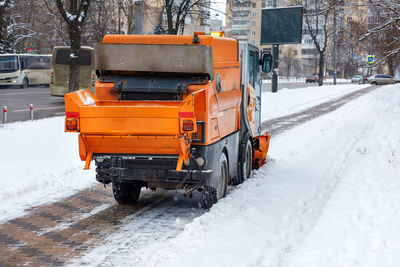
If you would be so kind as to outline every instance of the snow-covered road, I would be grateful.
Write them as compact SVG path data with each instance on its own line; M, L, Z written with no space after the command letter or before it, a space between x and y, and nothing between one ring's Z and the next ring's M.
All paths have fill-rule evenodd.
M400 85L383 87L354 100L335 111L274 136L271 142L269 164L254 173L254 177L236 188L232 188L227 196L205 213L191 207L191 201L187 200L189 206L171 210L171 202L155 206L155 212L146 210L149 220L139 221L133 218L143 213L126 217L119 229L106 237L106 243L86 252L70 264L148 266L358 266L395 266L400 259L400 228L395 226L400 218L400 126L397 121L400 116ZM94 183L94 173L81 171L82 164L78 158L76 139L61 132L58 124L62 124L62 117L40 121L11 124L0 128L0 146L3 152L0 162L0 180L4 184L0 189L0 221L5 221L23 214L26 208L62 198ZM269 106L273 111L265 115L264 120L276 118L278 111L283 115L291 114L365 87L349 85L345 86L284 90L278 94L264 93L263 107Z
M270 163L254 174L254 178L241 185L206 213L186 225L183 232L167 241L150 243L138 250L128 250L135 241L125 236L132 225L128 224L118 233L109 237L108 243L95 249L74 263L110 264L140 266L396 266L400 259L400 229L397 225L400 218L400 126L398 122L400 115L400 86L387 86L355 100L336 111L275 137L271 145Z

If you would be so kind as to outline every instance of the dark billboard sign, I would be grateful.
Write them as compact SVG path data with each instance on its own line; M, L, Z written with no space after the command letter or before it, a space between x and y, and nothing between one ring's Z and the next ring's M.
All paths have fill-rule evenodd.
M287 8L271 8L262 10L261 31L261 45L282 44L297 44L301 43L302 33L302 19L303 7L289 7Z

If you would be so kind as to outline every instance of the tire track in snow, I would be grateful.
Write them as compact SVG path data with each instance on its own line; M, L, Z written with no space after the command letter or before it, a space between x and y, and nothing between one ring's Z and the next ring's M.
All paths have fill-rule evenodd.
M186 199L176 202L172 201L175 193L162 191L156 193L145 191L136 205L128 206L115 204L110 188L104 190L101 184L96 187L81 191L76 194L57 202L32 208L29 214L0 225L0 265L26 265L62 265L85 251L110 241L110 235L124 228L125 234L129 233L132 242L126 246L130 249L135 249L145 246L149 242L159 242L175 236L183 230L183 226L206 211L197 207L199 199ZM268 128L271 135L274 136L303 123L328 113L342 106L346 103L379 87L375 86L355 92L298 113L267 121L261 125L264 130ZM177 226L175 219L178 217L184 221Z
M381 87L379 86L372 86L353 92L330 101L321 104L296 113L263 122L261 126L263 130L267 130L273 136L281 133L294 127L311 120L331 112L341 107L345 104L352 100L370 92Z

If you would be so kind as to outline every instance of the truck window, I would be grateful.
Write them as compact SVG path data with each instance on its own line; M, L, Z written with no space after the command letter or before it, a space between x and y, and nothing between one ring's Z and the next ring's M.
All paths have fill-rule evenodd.
M70 63L70 50L66 49L61 49L57 51L56 55L55 64L60 65L69 65ZM80 66L89 66L92 64L91 61L91 55L90 51L84 50L80 50Z
M255 65L256 67L255 61L257 57L256 58L256 53L253 51L249 51L249 83L254 87L255 84L256 72L257 71Z
M254 80L255 78L255 53L253 51L249 51L249 81L250 83L254 88L255 84Z

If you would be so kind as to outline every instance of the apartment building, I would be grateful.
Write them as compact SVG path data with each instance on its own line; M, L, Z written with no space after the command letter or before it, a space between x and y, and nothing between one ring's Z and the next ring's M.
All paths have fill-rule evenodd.
M355 45L355 39L358 34L365 31L368 20L368 0L344 0L337 8L337 18L336 22L338 37L338 73L342 76L351 74L352 69L354 74L354 64L349 64L349 60L353 58L355 53L357 60L361 60L365 52ZM274 1L277 7L283 7L303 5L305 1L289 0L228 0L227 7L226 36L249 42L265 50L270 50L272 46L260 46L261 32L261 12L262 8L274 8ZM288 76L306 76L318 72L318 62L319 54L310 35L304 21L303 24L303 30L302 43L298 45L280 45L280 60L279 75ZM325 73L330 77L333 73L333 39L329 39L326 51L326 56ZM332 16L330 16L328 26L332 31L333 27ZM309 5L313 5L313 1L307 0ZM324 36L318 37L322 42Z
M227 5L226 36L240 40L246 41L267 51L272 49L271 45L260 45L261 35L261 17L263 8L273 8L274 2L273 0L228 0ZM301 45L282 45L279 50L280 54L280 60L279 75L292 76L300 76L302 67L300 63L301 61ZM291 0L276 0L276 6L281 7L294 6L299 5L301 1Z

